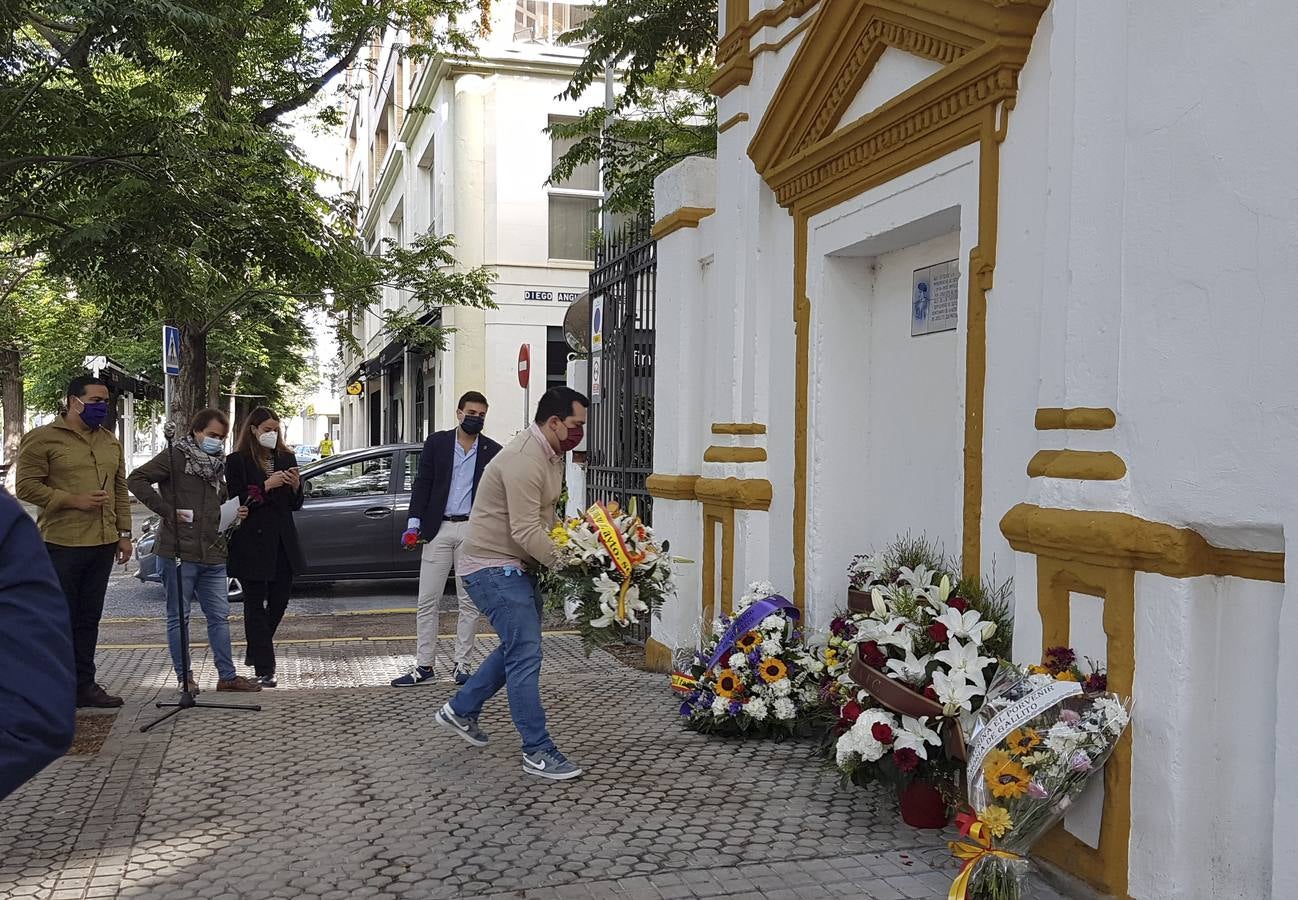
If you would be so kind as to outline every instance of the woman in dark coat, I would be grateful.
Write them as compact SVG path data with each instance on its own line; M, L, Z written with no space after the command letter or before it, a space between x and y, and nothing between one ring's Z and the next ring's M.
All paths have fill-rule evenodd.
M303 494L295 456L283 442L277 417L270 410L260 406L249 414L239 430L235 452L225 461L229 497L238 496L250 513L229 541L228 574L240 580L244 594L244 620L248 654L260 684L265 687L276 687L273 638L286 609L294 575L303 571L304 563L292 514L302 506Z

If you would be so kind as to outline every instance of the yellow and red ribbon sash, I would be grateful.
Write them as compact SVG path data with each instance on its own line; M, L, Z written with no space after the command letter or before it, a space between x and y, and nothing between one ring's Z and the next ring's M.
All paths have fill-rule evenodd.
M603 503L596 503L587 510L587 519L596 528L601 544L606 548L615 567L624 576L619 593L617 617L620 623L626 622L626 597L632 582L633 560L621 534L613 523L612 518Z
M948 900L966 900L974 869L978 862L988 857L994 857L1013 860L1022 859L1021 855L992 847L992 837L986 824L969 814L963 814L956 819L961 825L961 832L968 835L976 843L966 843L958 841L949 841L948 845L953 855L966 862L948 892Z

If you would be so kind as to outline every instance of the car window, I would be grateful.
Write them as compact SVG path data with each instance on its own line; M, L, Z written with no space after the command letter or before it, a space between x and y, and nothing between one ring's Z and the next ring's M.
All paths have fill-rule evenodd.
M420 455L420 450L414 450L405 452L405 467L402 488L403 492L411 492L413 489L413 482L417 474Z
M334 498L386 494L389 489L393 455L388 455L360 459L313 474L307 482L306 498Z

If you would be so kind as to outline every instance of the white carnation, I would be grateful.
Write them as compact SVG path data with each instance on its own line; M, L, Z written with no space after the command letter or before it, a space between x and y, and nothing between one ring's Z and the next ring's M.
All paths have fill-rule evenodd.
M748 665L748 658L742 653L734 653L729 657L728 666L733 670L745 669Z
M771 634L782 635L785 630L787 620L782 615L776 614L772 614L763 619L759 626L760 630L765 634Z
M745 703L743 708L745 713L755 720L760 721L764 720L768 714L768 708L766 702L759 698L754 698Z
M783 720L793 719L796 714L796 708L792 700L787 697L781 697L775 701L774 708L776 718Z
M728 701L722 697L718 696L714 698L711 706L711 710L714 716L719 718L726 715L728 705Z
M770 685L770 689L773 694L779 697L787 697L791 694L792 686L790 680L786 677L775 682Z
M779 656L783 651L783 646L781 641L776 637L770 637L763 641L761 648L763 658L770 658Z

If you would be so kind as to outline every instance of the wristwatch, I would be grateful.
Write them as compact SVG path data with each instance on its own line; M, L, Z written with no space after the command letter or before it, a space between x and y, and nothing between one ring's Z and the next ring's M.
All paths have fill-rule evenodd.
M119 539L130 539L132 536L132 532L128 530L126 531L118 531Z

